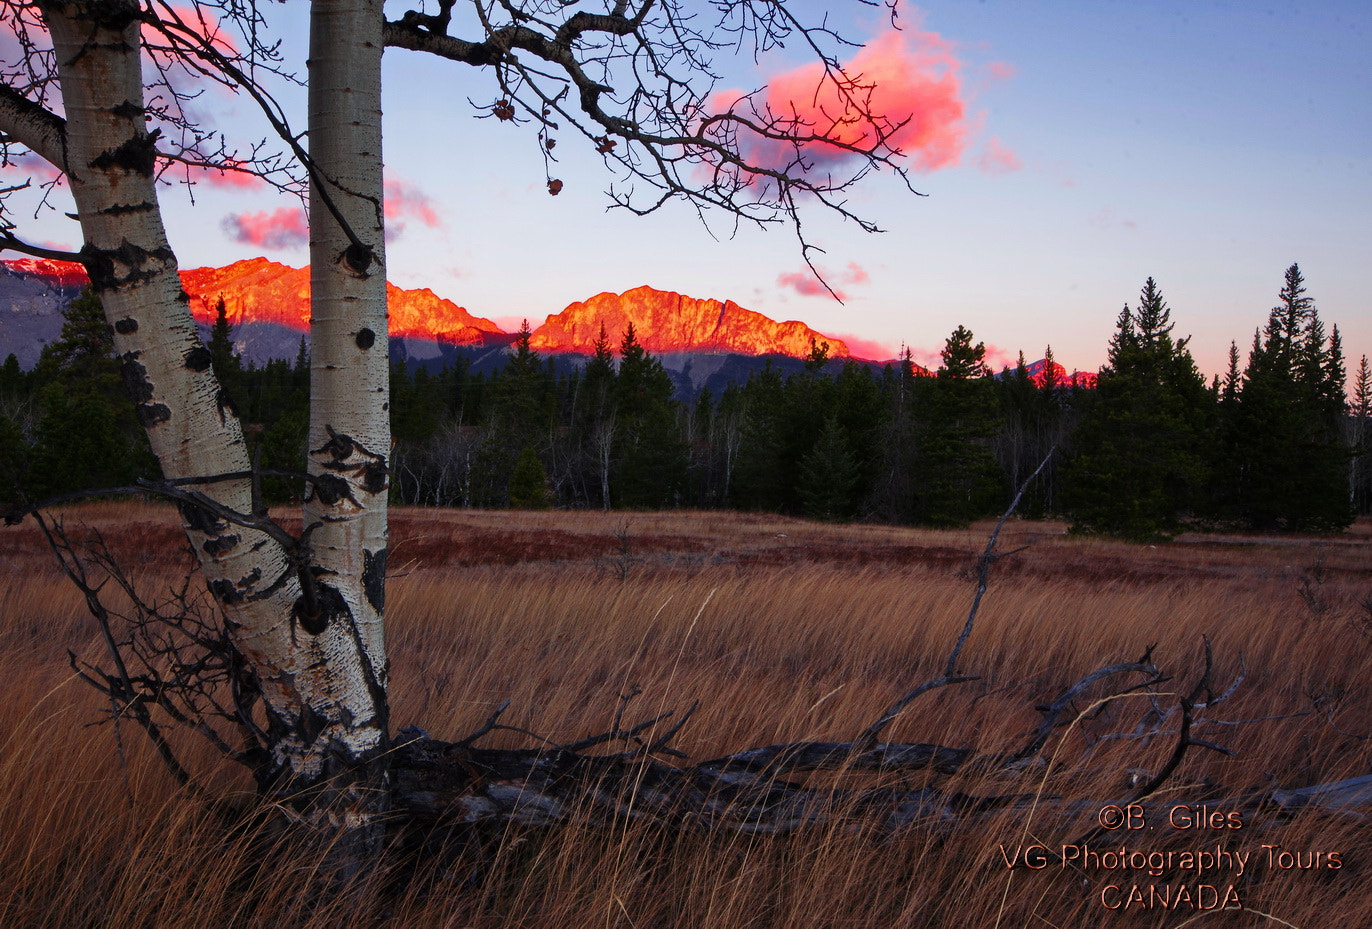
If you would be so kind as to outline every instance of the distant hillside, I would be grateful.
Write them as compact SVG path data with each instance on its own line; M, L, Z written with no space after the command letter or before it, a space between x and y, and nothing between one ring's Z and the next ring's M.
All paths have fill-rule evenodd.
M13 352L23 369L30 369L37 363L42 347L60 334L63 311L87 284L84 269L79 265L35 259L20 259L0 262L0 361Z
M814 344L827 343L831 366L850 360L878 366L887 362L854 358L847 344L796 321L778 322L729 300L701 299L644 286L620 294L602 293L564 308L532 331L531 345L565 371L579 365L592 353L602 328L614 349L632 323L638 342L660 359L674 379L680 396L693 396L706 387L717 393L729 384L741 382L770 362L784 373L796 372ZM222 267L184 270L181 274L194 317L206 334L222 297L238 351L245 359L260 365L271 359L295 359L302 335L308 339L310 271L255 257ZM476 371L489 372L502 367L512 334L427 289L406 290L388 284L392 358L435 371L463 357ZM36 363L42 347L60 334L63 308L85 287L86 275L80 264L35 259L0 261L0 359L13 352L25 370ZM1038 383L1043 380L1041 360L1028 367ZM1078 383L1093 387L1095 374L1077 374ZM1059 365L1057 383L1068 384L1072 378Z
M847 344L796 321L778 322L730 301L696 298L643 286L619 294L601 293L583 302L575 302L534 330L530 345L539 352L591 354L602 327L612 346L617 346L630 324L634 327L637 341L656 356L674 353L697 354L785 355L797 358L808 357L813 344L827 343L830 358L851 358Z

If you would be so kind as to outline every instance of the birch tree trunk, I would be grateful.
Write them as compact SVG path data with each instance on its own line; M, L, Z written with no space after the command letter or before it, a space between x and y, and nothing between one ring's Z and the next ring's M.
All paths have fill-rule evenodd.
M306 524L322 522L309 545L291 551L265 533L239 525L197 504L182 505L183 524L237 647L249 663L266 705L269 756L257 770L262 786L285 797L319 799L332 821L367 822L384 804L384 792L373 791L373 760L386 741L385 659L381 631L382 583L384 579L386 459L386 411L384 289L378 257L365 275L338 263L337 234L326 229L314 247L333 258L317 277L315 348L316 401L311 449L319 489L306 512ZM40 3L54 44L66 119L0 108L0 126L67 174L85 241L82 257L112 327L123 374L166 478L175 479L249 471L250 462L240 425L212 373L209 352L201 343L163 226L156 193L156 134L146 130L136 2ZM359 63L352 57L330 64L334 51L361 44L376 51L367 105L379 140L379 42L363 38L357 21L381 18L377 7L332 29L314 53L319 71L333 74L332 96L346 100L351 92L337 80ZM357 227L374 236L380 256L381 204L379 144L368 149L322 125L316 143L322 152L362 152L375 177L339 173L343 188L368 191ZM209 503L249 516L255 508L250 481L245 478L190 486ZM318 112L322 121L351 119L326 107ZM330 9L365 5L323 3ZM335 819L339 802L349 807Z
M311 536L318 592L312 626L325 648L329 686L345 716L338 717L339 756L352 766L383 754L387 737L386 660L383 630L390 450L388 334L385 273L380 90L383 21L381 0L318 0L312 5L308 94L311 171L311 391L308 468L316 478L304 509L305 526L318 526ZM367 765L368 776L384 778L384 772ZM364 790L383 786L363 777Z

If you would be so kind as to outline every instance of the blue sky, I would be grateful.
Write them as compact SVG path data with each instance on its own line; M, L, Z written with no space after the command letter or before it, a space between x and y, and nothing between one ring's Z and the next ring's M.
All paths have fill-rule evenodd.
M535 325L575 300L645 284L694 296L729 299L778 319L800 319L829 335L852 335L892 352L903 343L928 362L955 325L966 325L992 348L994 361L1041 357L1047 343L1069 369L1093 370L1102 363L1116 316L1150 275L1157 280L1203 371L1222 370L1231 339L1245 350L1275 301L1285 267L1298 261L1325 321L1339 324L1351 367L1372 348L1372 11L1368 3L1180 3L950 2L900 7L906 30L934 34L951 59L965 113L958 162L913 175L923 198L910 197L891 177L871 177L852 193L849 204L888 231L875 237L814 211L805 219L845 304L786 284L804 268L794 235L783 229L733 228L722 215L707 230L684 204L645 218L606 209L609 174L588 146L566 136L554 174L567 185L556 199L546 192L542 158L532 129L473 117L496 94L488 76L471 68L396 49L387 51L384 96L388 177L410 207L396 213L388 259L391 279L402 287L426 287L508 327L525 316ZM307 259L301 243L272 248L234 239L232 214L267 214L295 206L269 190L229 190L200 185L194 207L175 190L163 202L182 267L218 265L260 253L297 266ZM877 40L886 22L868 6L800 3L802 13L827 14L857 40ZM203 102L218 126L247 139L265 134L246 101L212 91ZM727 86L752 88L801 61L790 52L755 65L751 58L719 62ZM304 3L290 3L278 14L285 50L303 67ZM35 239L71 240L60 219L47 218ZM1002 156L987 170L987 152Z

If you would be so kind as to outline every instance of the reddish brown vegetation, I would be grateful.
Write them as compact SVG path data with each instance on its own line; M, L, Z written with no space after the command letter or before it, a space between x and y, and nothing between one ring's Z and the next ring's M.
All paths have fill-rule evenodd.
M1134 697L1113 702L1054 737L1047 766L1012 779L975 773L893 775L893 788L938 783L943 797L1041 793L1040 808L938 817L890 835L830 824L783 839L660 832L628 823L610 832L573 825L550 833L504 829L422 861L393 861L422 880L397 882L357 903L301 895L316 859L247 821L228 825L175 787L131 729L124 728L125 773L107 727L85 730L102 706L66 669L65 648L95 659L99 648L75 592L57 578L29 526L0 532L0 671L7 682L0 699L1 923L8 926L204 929L233 926L503 926L804 927L1179 926L1196 914L1105 910L1098 895L1116 877L1148 884L1151 876L1006 869L1000 846L1070 843L1088 829L1101 798L1123 797L1126 770L1157 770L1172 741L1094 740L1131 727L1143 704ZM696 761L769 742L853 737L910 684L937 676L971 597L968 576L984 532L934 532L711 513L645 514L398 511L389 612L395 719L452 740L473 732L503 699L512 701L504 721L566 742L607 728L624 694L641 687L642 716L702 702L676 743ZM1197 677L1202 633L1213 640L1219 678L1231 679L1242 648L1250 675L1218 718L1264 721L1201 732L1237 752L1232 758L1193 749L1161 803L1210 803L1365 774L1372 764L1372 627L1359 603L1372 592L1372 525L1340 538L1230 540L1196 537L1157 549L1067 538L1058 524L1016 523L1001 538L1005 549L1036 539L1035 546L1000 563L960 667L982 679L922 697L892 726L891 738L994 751L1017 743L1040 719L1033 706L1104 662L1135 659L1150 642L1181 689ZM1342 854L1338 871L1255 867L1235 881L1248 912L1202 915L1199 925L1272 926L1359 926L1372 924L1372 842L1364 820L1310 810L1295 817L1262 804L1232 836L1159 829L1133 841L1147 851L1186 851L1219 842L1263 856L1262 844ZM169 508L101 503L63 514L100 528L145 585L170 579L181 543ZM247 786L210 753L186 742L187 758L204 787L225 797ZM482 744L530 747L527 735L499 731Z

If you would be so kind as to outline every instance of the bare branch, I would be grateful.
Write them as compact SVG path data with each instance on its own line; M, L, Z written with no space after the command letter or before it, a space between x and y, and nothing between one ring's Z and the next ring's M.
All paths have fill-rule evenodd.
M873 233L879 229L847 208L843 192L875 170L889 170L914 193L896 139L908 120L877 112L872 104L873 83L842 68L837 53L856 46L824 24L806 25L784 4L745 2L718 5L714 23L701 23L676 0L646 0L631 10L628 2L615 3L608 11L579 9L577 3L520 4L502 0L494 5L472 4L483 34L469 40L450 35L452 4L441 4L437 15L412 10L385 25L385 43L492 70L500 95L487 114L505 121L517 120L517 111L538 126L537 138L543 148L563 126L582 136L622 177L608 192L614 205L639 214L652 213L673 199L689 202L704 220L711 209L764 226L784 221L796 231L805 261L822 281L800 221L801 204L815 203ZM718 96L713 56L741 51L749 44L754 55L799 39L821 64L816 95L833 103L802 114L793 103L775 110L761 91Z

